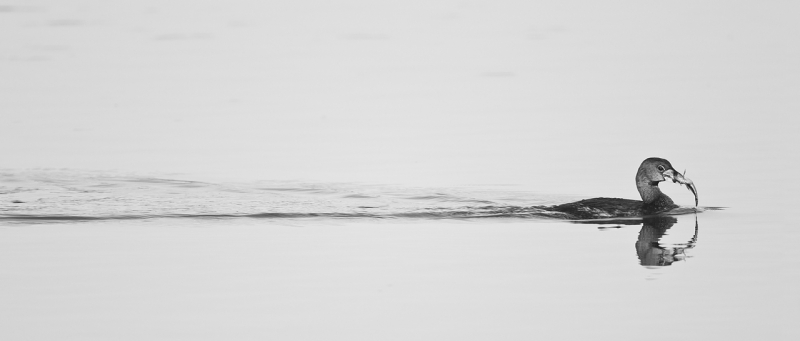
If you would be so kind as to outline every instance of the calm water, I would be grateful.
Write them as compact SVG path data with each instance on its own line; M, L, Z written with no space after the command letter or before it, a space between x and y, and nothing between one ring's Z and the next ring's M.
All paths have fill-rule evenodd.
M636 338L645 333L667 338L792 339L798 330L791 326L797 313L795 233L790 222L739 208L617 222L570 222L523 213L508 213L508 208L560 201L556 198L518 190L464 187L432 189L379 185L266 182L218 184L126 175L64 171L4 172L0 258L4 330L7 338L128 339L156 338L201 339L239 338L334 339L547 338ZM487 217L486 205L492 205L494 217ZM569 327L577 321L583 328Z
M386 5L362 1L225 2L215 3L141 1L124 5L94 1L14 1L0 4L0 334L1 340L211 339L397 339L673 339L794 340L800 338L799 254L795 199L800 98L800 26L795 3L645 3L432 1ZM650 156L664 157L696 183L700 198L700 212L644 220L576 222L553 219L530 207L599 196L638 198L633 179L638 163ZM660 187L681 205L692 207L694 198L685 188L666 182Z

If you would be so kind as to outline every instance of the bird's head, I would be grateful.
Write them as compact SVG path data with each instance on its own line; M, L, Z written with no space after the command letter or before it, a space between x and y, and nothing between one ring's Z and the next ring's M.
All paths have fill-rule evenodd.
M686 186L694 195L696 206L698 203L698 197L696 188L691 180L687 178L681 173L674 169L669 161L661 158L652 157L643 161L638 170L637 175L637 183L641 183L641 185L657 186L658 182L664 181L668 178L672 179L673 183L679 183Z

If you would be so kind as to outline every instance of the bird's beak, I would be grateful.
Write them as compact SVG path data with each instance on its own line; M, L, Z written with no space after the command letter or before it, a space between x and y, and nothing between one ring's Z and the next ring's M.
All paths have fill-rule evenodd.
M679 183L684 185L694 194L695 200L695 205L698 206L698 196L696 188L692 180L685 178L682 174L678 172L673 169L669 169L662 173L664 176L672 179L674 183Z

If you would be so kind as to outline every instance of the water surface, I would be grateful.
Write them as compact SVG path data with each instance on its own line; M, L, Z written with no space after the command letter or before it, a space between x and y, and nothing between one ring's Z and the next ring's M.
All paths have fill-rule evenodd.
M0 3L0 340L283 339L408 340L659 339L797 340L800 314L796 180L800 90L800 29L797 3L697 2L432 1L379 4L367 1L217 2L171 1L167 2L36 1ZM701 207L727 208L638 220L567 222L530 208L593 197L639 198L632 179L642 159L663 156L697 184ZM680 206L693 207L693 196L681 186L660 185Z
M526 207L568 200L512 188L461 187L432 188L336 183L257 182L217 183L95 172L41 170L3 172L1 209L4 320L10 337L27 335L42 322L48 326L32 333L36 337L83 338L87 335L136 339L169 334L181 338L324 338L334 332L338 338L368 339L375 335L390 339L454 337L459 338L507 337L632 338L652 331L653 315L665 314L675 326L657 332L665 338L692 331L690 339L755 337L766 334L775 339L791 339L795 329L787 327L797 310L792 239L774 233L793 229L784 222L735 208L636 219L568 222ZM586 328L567 328L578 319Z

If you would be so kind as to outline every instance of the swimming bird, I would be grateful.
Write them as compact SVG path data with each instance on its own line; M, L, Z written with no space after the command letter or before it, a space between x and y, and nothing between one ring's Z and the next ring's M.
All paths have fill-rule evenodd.
M566 213L570 218L579 219L597 219L621 217L639 217L652 215L665 212L678 207L670 198L659 189L658 184L670 177L674 183L679 183L686 186L695 196L695 206L698 204L697 190L692 181L674 169L670 162L662 158L651 157L643 161L638 170L635 177L637 189L641 197L642 201L616 198L593 198L570 203L547 207L546 210Z

